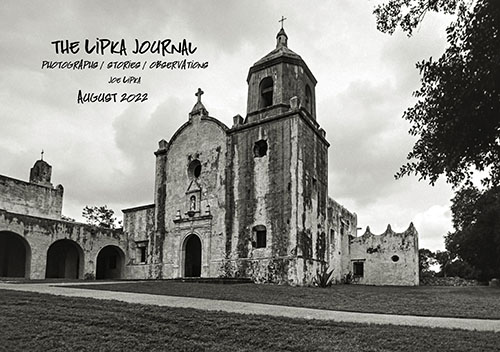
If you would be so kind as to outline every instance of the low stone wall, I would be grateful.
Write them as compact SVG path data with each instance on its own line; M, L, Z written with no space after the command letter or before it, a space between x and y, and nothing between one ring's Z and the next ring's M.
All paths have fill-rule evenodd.
M420 285L424 286L476 286L481 284L476 280L469 280L458 277L421 277L420 280Z

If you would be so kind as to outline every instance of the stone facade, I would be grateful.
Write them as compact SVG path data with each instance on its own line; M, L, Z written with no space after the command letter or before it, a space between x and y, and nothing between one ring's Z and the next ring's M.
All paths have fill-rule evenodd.
M373 235L368 227L362 236L350 239L350 255L352 267L352 278L355 283L374 285L419 285L418 242L418 235L414 227L412 223L406 231L399 233L394 232L389 225L384 233L380 235Z
M366 260L366 276L354 282L370 284L418 284L418 264L413 278L410 271L418 257L417 235L414 230L398 237L387 233L381 237L365 235L356 239L357 217L328 196L328 140L316 117L315 93L316 79L301 57L287 47L288 38L283 29L278 33L276 48L252 66L248 74L248 101L246 118L235 115L231 128L209 115L201 100L203 92L199 88L196 102L186 121L174 134L170 141L161 140L157 151L153 204L123 210L123 230L107 230L61 220L62 186L52 188L50 164L38 160L32 170L29 182L0 177L0 187L4 187L0 201L0 208L5 209L0 218L0 241L2 233L12 249L21 252L23 245L26 249L26 277L42 278L48 274L68 278L71 271L74 277L117 277L139 279L190 277L249 277L255 281L297 285L310 285L319 271L334 269L334 280L340 282L353 273L353 260ZM367 245L378 247L381 253L397 254L408 270L395 265L389 267L385 257L366 253ZM62 239L66 247L55 250L57 259L49 259L51 246ZM19 265L9 273L19 273ZM23 239L16 243L15 235ZM70 258L66 264L65 252Z

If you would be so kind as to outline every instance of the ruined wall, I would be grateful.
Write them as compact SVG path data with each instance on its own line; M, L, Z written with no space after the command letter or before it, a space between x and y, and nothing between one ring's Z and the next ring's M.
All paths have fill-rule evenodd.
M316 124L300 111L299 105L292 109L282 115L236 126L229 132L228 159L228 206L235 211L227 216L227 231L230 236L227 240L228 256L233 262L227 270L235 275L248 276L258 281L298 284L310 284L317 271L328 262L326 216L328 169L327 160L328 144ZM253 229L261 224L267 229L267 247L258 249L251 243L254 239ZM256 156L254 152L256 144L264 140L267 144L266 155Z
M127 268L128 276L139 279L144 279L149 277L150 267L152 255L151 250L150 239L154 232L154 226L155 204L147 205L123 210L123 232L127 239L127 253L130 260ZM142 262L141 257L142 248L145 248L146 256L146 261Z
M328 144L325 139L323 132L304 115L299 115L302 117L298 119L297 146L298 151L297 164L297 191L296 195L297 213L297 272L298 284L307 284L311 282L318 271L321 271L328 262L327 213L328 185Z
M228 236L226 240L227 256L232 262L232 273L237 276L247 276L259 281L289 282L289 271L294 269L288 262L296 244L290 239L295 229L292 219L292 196L296 174L295 164L291 161L296 138L296 118L291 114L280 119L264 120L259 123L236 126L229 132L228 153L228 208L234 210L226 216ZM266 226L266 246L257 249L254 229L259 226ZM256 143L265 142L267 146L265 155L255 155Z
M10 212L35 216L44 217L55 219L60 219L61 215L63 196L63 188L60 184L55 188L27 182L0 175L0 208Z
M189 123L182 126L176 133L170 142L167 150L166 177L166 191L164 207L165 231L165 239L163 245L163 278L179 277L184 275L185 239L191 234L198 236L201 242L202 250L202 269L201 276L218 276L220 267L225 254L225 239L226 195L225 191L226 179L226 127L217 120L208 116L195 115L190 117ZM199 177L194 177L190 165L195 160L199 160L201 167ZM196 199L195 210L190 214L191 204L190 200L193 195Z
M342 282L350 271L349 237L356 237L357 225L357 217L356 213L352 213L344 207L331 198L329 196L328 201L327 214L328 242L329 268L330 270L334 269L333 280L336 282Z
M124 264L128 264L128 259L124 252L127 247L127 241L121 230L114 230L97 227L79 223L54 220L25 215L15 214L0 210L0 232L7 231L15 234L23 239L28 245L27 255L28 265L27 277L31 279L44 279L46 273L47 253L51 245L60 240L65 239L73 241L78 247L81 254L79 269L78 278L91 278L95 277L96 271L97 257L100 251L105 247L111 245L120 249L124 256ZM124 268L123 273L123 277L127 277L126 269Z
M406 231L399 233L395 233L389 225L387 229L382 235L373 235L368 228L362 236L350 239L350 256L354 283L373 285L406 285L411 286L419 284L418 260L418 234L412 223ZM363 267L363 275L356 275L354 265L359 265Z

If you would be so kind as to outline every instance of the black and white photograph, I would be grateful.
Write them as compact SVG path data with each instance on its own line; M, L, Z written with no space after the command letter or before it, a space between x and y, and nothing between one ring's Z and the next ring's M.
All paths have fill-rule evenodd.
M500 341L500 2L493 0L257 0L48 1L5 0L0 9L0 351L499 351Z

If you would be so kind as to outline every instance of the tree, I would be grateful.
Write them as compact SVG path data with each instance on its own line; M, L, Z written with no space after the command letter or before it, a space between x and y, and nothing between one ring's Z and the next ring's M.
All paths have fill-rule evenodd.
M453 268L475 273L481 280L500 275L500 207L499 203L500 169L500 1L494 0L389 0L375 9L378 30L392 34L398 26L410 36L429 12L438 11L455 15L455 19L447 28L447 48L438 60L428 59L416 64L421 74L421 88L414 93L417 103L406 110L403 117L411 123L410 134L418 138L407 158L409 162L401 167L396 177L415 174L433 185L442 174L458 190L452 202L453 220L455 231L445 236L446 247L452 258L458 257L451 262L442 256L444 274ZM476 170L483 171L488 175L482 180L482 190L473 186L472 177Z
M452 254L450 252L446 251L441 251L437 250L435 254L435 258L436 262L440 265L440 274L441 274L445 277L449 276L449 274L448 269L452 262L453 258Z
M494 187L481 191L472 185L468 185L458 191L452 201L453 221L455 232L449 233L445 238L445 244L448 251L453 255L457 256L462 259L476 270L477 277L482 280L488 280L494 277L500 277L500 187Z
M61 215L61 219L65 221L71 222L75 222L76 220L70 217L63 215Z
M116 217L114 217L114 211L108 208L105 204L104 206L91 206L93 207L85 206L82 212L82 216L86 219L88 224L96 226L104 227L109 228L116 228Z
M419 251L419 273L420 277L433 276L435 275L434 271L430 270L430 267L436 263L435 258L435 252L434 254L431 250L424 248L420 248Z
M403 117L411 123L410 134L419 138L408 155L408 163L402 166L396 176L397 178L414 173L434 185L440 175L445 175L448 182L456 187L469 180L475 170L487 170L488 176L483 180L485 185L499 185L500 175L500 34L500 1L492 0L478 0L474 2L463 0L390 0L375 9L378 30L392 34L398 26L410 36L428 12L437 11L456 15L456 19L447 28L448 47L438 60L428 59L416 64L420 71L422 84L420 89L413 94L418 98L415 105L406 110Z

